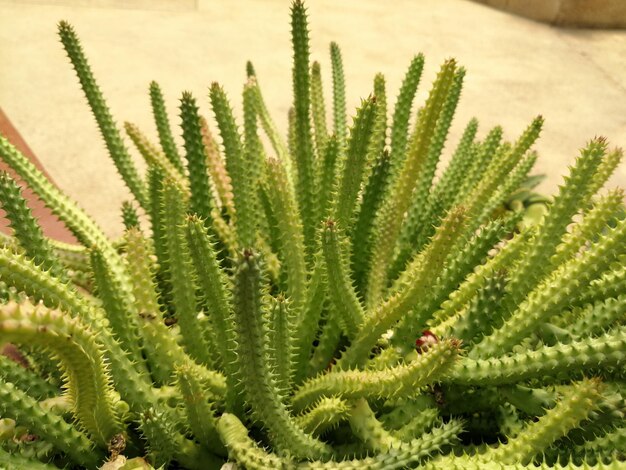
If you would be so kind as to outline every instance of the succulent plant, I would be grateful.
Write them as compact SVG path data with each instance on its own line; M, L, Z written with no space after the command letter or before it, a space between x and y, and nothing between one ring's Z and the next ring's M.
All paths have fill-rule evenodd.
M243 127L238 126L224 89L214 83L208 92L220 138L216 141L192 94L184 92L180 102L183 148L175 143L159 84L149 86L160 146L153 143L132 123L124 129L147 163L147 175L140 175L96 83L72 26L62 21L58 30L111 156L135 199L121 207L126 231L120 241L107 238L93 220L48 180L5 138L0 137L0 155L74 234L81 245L66 245L45 237L24 201L19 184L6 174L0 176L0 200L13 229L0 250L0 341L17 345L22 363L0 355L0 468L209 469L232 463L248 469L335 468L390 469L420 466L427 468L623 468L626 443L623 388L626 353L626 222L621 190L596 195L620 161L621 150L610 150L602 137L588 142L555 197L547 201L532 195L533 145L542 127L542 117L534 119L515 142L505 142L499 126L477 140L478 120L470 120L447 167L437 170L466 73L453 59L444 62L425 102L416 113L411 110L425 60L420 54L411 61L391 114L383 75L375 76L372 94L363 101L349 127L340 48L332 43L332 126L328 126L319 63L310 63L306 11L300 0L292 3L293 103L285 140L268 114L253 66L249 62L243 94ZM532 202L542 205L520 224Z

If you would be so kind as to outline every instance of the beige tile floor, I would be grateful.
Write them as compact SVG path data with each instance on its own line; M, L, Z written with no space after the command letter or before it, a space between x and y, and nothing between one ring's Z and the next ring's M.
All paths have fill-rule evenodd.
M160 82L172 114L183 89L193 91L205 113L209 115L207 92L211 81L222 82L238 110L247 58L254 61L268 104L280 127L286 129L286 113L291 101L289 23L289 1L281 0L246 1L242 0L0 0L0 103L56 181L90 213L112 236L121 233L119 204L128 197L106 153L73 72L56 37L56 23L63 18L71 22L80 35L94 71L117 121L134 121L152 137L156 135L149 108L147 85L152 78ZM343 0L309 0L312 57L321 61L329 92L328 44L333 39L341 45L345 64L349 106L352 110L370 91L373 75L379 71L386 75L389 93L394 97L412 55L423 51L427 60L419 96L422 101L441 61L453 56L468 69L466 82L447 153L472 115L480 118L482 135L493 125L502 124L508 137L513 139L535 115L542 114L547 121L538 149L541 157L536 170L552 175L540 189L553 193L562 176L589 137L605 135L614 146L626 144L626 31L592 31L556 29L463 0ZM626 167L623 163L609 185L626 187Z

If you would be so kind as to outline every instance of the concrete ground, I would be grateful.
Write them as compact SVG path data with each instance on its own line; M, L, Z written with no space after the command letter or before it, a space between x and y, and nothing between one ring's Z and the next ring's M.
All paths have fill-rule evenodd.
M56 23L63 18L72 23L79 34L95 74L117 121L132 121L157 140L146 89L153 78L162 85L175 124L178 99L184 89L195 94L205 115L210 115L207 94L211 81L222 83L239 111L246 59L253 59L269 107L280 127L286 130L286 115L291 99L291 62L288 1L129 0L0 0L0 104L59 186L78 201L112 236L121 233L120 202L129 197L108 157L72 69L56 36ZM426 66L418 99L422 102L441 62L452 56L467 68L467 78L447 152L452 148L467 121L474 115L480 119L482 136L493 126L501 123L508 138L514 139L537 113L545 116L545 128L537 148L541 155L536 171L551 175L540 189L552 193L585 142L596 135L605 135L613 146L626 144L626 31L570 30L558 29L463 0L344 0L309 0L312 58L321 60L327 95L330 90L328 46L332 39L341 45L345 65L349 110L370 92L373 75L381 71L387 78L389 94L395 96L411 57L419 51L426 55ZM608 185L626 187L626 164L622 164Z

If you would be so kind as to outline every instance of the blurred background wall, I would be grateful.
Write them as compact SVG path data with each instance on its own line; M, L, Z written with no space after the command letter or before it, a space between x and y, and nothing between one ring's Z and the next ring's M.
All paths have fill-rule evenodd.
M473 0L475 1L530 18L561 26L566 26L600 28L626 28L626 2L622 0Z

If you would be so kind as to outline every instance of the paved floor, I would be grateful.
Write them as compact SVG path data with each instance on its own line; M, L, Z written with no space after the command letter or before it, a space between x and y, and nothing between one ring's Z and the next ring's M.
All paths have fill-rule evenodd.
M148 81L155 79L161 84L173 114L182 90L190 90L198 97L202 111L209 115L207 92L211 81L222 82L239 110L247 58L254 61L269 107L282 129L286 128L286 114L291 98L289 24L289 2L284 0L243 1L191 0L0 0L0 104L60 186L76 199L113 235L121 233L120 204L127 196L106 153L73 72L56 37L56 23L63 18L71 22L80 35L94 71L117 120L134 122L154 137L156 132L151 117L147 92ZM546 117L545 131L537 148L541 155L537 170L552 175L541 189L553 193L565 170L589 138L604 134L614 146L626 144L626 31L593 31L556 29L463 0L344 0L309 0L312 56L321 61L329 92L328 43L335 39L342 47L351 109L370 91L373 74L383 72L387 78L389 92L394 97L412 55L423 51L427 60L419 98L423 99L440 63L447 57L456 57L469 71L451 139L453 143L470 117L478 116L483 134L493 125L502 124L508 137L514 138L537 113ZM626 187L626 163L622 165L609 185Z

